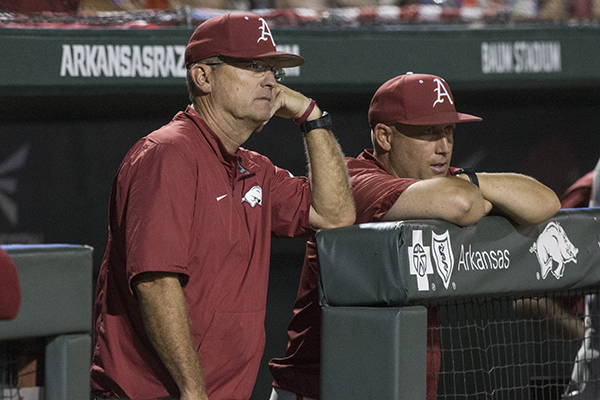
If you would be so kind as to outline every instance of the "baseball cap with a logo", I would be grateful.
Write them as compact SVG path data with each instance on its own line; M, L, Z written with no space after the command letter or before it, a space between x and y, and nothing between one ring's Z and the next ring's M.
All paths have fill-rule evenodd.
M396 123L400 123L408 125L431 125L475 121L479 121L483 119L472 115L456 112L453 96L448 85L442 78L433 75L408 73L388 80L378 89L372 99L368 114L370 127L374 127L379 123L390 125Z
M257 15L242 13L231 13L220 16L214 17L202 23L191 36L185 51L185 65L214 56L223 56L242 59L270 58L274 60L273 66L286 68L302 65L305 60L300 56L294 54L276 50L276 46L270 30L265 20Z

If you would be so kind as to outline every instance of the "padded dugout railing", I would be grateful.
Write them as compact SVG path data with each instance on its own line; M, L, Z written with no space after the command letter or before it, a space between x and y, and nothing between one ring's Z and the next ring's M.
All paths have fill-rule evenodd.
M0 321L0 340L5 341L37 337L46 338L44 372L44 391L46 400L90 399L89 376L91 357L92 300L93 275L92 248L88 246L53 244L46 245L2 245L14 262L19 276L22 299L18 315L14 320Z
M600 284L600 208L563 210L547 222L533 227L519 228L506 219L493 216L485 217L474 226L460 227L444 221L424 220L364 224L350 227L320 231L317 236L321 276L322 336L321 400L364 399L392 400L399 399L421 400L426 398L426 357L427 313L423 304L524 295L532 296L556 292L587 290ZM500 398L496 393L483 393L480 398Z

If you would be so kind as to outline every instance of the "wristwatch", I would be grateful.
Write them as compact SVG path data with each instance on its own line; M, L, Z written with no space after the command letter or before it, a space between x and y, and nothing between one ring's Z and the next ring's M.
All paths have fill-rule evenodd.
M478 187L479 187L479 183L478 178L476 174L473 170L472 168L460 168L460 169L456 171L453 175L466 174L469 178L470 181Z
M320 118L310 121L306 121L300 124L300 129L302 133L306 133L315 129L325 129L330 131L332 128L332 120L330 114L324 110Z

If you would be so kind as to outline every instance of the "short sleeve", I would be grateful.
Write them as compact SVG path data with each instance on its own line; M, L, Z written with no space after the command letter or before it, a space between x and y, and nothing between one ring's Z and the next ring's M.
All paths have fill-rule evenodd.
M307 236L315 232L310 226L309 219L311 200L310 186L306 177L294 177L286 170L275 167L274 177L271 183L271 195L272 207L271 211L272 215L271 229L273 236L280 237L290 237Z
M142 272L152 271L171 272L183 274L187 277L187 249L190 242L191 226L193 219L198 173L194 162L173 146L146 142L128 161L120 171L119 187L124 216L127 272L129 281L136 275Z
M382 221L382 219L404 191L411 185L418 181L415 179L396 178L382 171L366 171L361 173L351 174L351 182L357 213L357 223L376 222Z
M561 208L585 208L589 207L589 203L592 195L592 191L593 175L594 171L592 170L578 180L564 192L560 198Z

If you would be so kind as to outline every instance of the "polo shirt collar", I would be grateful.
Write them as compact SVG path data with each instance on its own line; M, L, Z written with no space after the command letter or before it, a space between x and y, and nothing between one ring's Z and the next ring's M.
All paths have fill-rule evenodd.
M359 159L363 158L362 159L373 162L376 166L386 172L386 173L391 175L386 166L378 159L374 156L374 150L372 149L366 149L356 158Z
M188 105L185 112L198 127L201 133L205 138L217 157L226 165L230 168L234 168L243 174L249 174L254 173L260 168L258 164L252 161L247 151L241 147L233 154L228 151L223 144L222 141L206 123L191 105Z
M374 163L379 168L386 172L386 173L390 174L390 173L385 165L378 159L373 155L374 151L373 149L366 149L356 158L370 161ZM451 165L448 169L447 176L451 176L460 168L451 167Z

